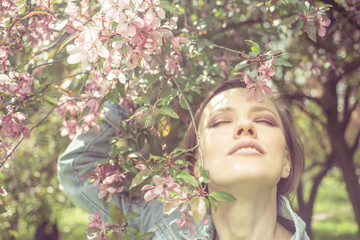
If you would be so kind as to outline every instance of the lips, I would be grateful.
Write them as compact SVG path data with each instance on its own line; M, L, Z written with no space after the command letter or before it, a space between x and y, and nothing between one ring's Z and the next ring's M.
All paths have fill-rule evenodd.
M260 145L255 142L251 141L240 141L233 147L232 147L228 153L228 155L241 154L243 153L248 154L265 154L265 152L261 147Z

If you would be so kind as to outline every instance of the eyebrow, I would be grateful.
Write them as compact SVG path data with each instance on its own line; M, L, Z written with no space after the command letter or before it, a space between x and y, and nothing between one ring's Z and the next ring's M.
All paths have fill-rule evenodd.
M271 109L264 107L258 106L254 106L250 108L250 113L255 112L269 111L270 112L275 116L277 117L277 113L276 115ZM221 108L217 110L216 110L209 115L210 118L213 114L214 114L218 112L235 112L236 110L234 108L230 107L223 107Z
M251 112L255 112L268 111L272 113L275 117L278 117L278 115L270 109L265 107L257 106L255 106L251 108L250 111Z

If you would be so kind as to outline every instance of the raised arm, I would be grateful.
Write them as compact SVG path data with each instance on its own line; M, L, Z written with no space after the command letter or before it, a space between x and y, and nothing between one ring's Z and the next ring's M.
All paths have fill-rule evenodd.
M89 178L82 178L85 174L93 171L97 163L100 159L107 158L111 146L109 142L112 137L114 137L120 123L123 119L125 114L123 112L119 107L114 107L109 101L104 103L105 116L100 124L100 131L98 132L94 129L90 129L86 134L78 134L60 157L58 161L58 177L60 182L60 186L74 203L89 213L100 212L103 219L106 220L110 219L109 213L109 209L104 207L103 200L98 198L98 191L97 187L92 185ZM119 204L119 196L114 194L113 201Z

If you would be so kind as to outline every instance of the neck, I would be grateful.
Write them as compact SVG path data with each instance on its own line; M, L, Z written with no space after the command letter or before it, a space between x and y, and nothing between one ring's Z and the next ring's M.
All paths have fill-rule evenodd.
M223 191L231 193L237 200L234 202L218 202L218 208L216 212L212 209L212 214L217 234L216 240L232 239L237 240L260 240L267 239L269 240L282 239L279 235L280 230L284 230L281 225L277 222L277 210L276 187L275 188L269 189L249 189L249 191L239 191L238 187L235 192L230 189L208 189L211 191Z

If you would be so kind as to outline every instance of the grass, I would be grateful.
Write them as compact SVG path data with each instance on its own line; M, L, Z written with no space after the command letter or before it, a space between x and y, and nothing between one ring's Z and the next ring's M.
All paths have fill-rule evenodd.
M314 211L312 227L314 236L313 240L359 240L357 233L357 226L353 212L351 203L350 203L346 189L345 184L334 177L326 176L320 186L314 208Z

